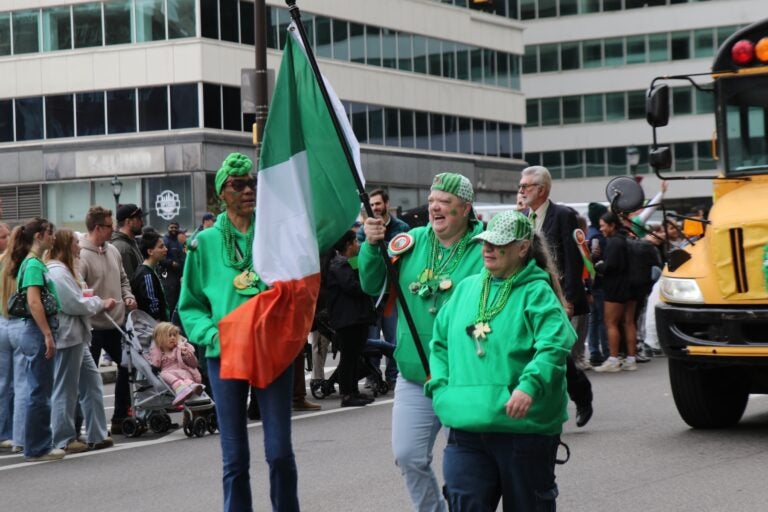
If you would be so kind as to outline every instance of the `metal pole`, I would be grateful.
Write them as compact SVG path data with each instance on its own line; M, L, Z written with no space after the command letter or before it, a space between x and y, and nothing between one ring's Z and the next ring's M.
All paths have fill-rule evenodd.
M255 58L255 113L256 135L258 143L255 148L257 161L260 154L261 142L269 108L268 102L267 79L267 26L266 5L265 0L254 0L254 36Z
M337 117L321 74L311 46L308 41L307 35L301 20L301 14L299 9L296 5L296 0L286 0L292 19L296 25L308 59L317 83L323 97L348 164L349 169L352 174L358 189L359 196L369 218L374 216L367 193L357 172L353 157L347 143L346 138ZM388 256L383 241L379 246L381 254L385 262L390 282L395 289L404 316L415 344L416 349L428 380L430 376L429 364L411 313L406 303L404 294L399 284L398 273Z

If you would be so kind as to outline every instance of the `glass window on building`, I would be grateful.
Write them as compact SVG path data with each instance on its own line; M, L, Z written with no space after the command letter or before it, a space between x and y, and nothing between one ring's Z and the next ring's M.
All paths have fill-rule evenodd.
M190 84L170 85L170 105L171 129L195 128L199 126L198 105L198 87L196 83Z
M40 35L39 30L40 18L40 14L39 10L31 10L27 11L17 11L12 13L13 47L13 54L35 53L40 51Z
M456 69L457 67L456 77L460 80L470 80L471 73L470 70L470 55L468 47L465 45L460 43L456 43Z
M542 165L548 169L553 179L562 179L562 156L560 151L551 151L547 152L542 152Z
M428 74L435 76L441 76L442 72L441 64L442 66L442 52L441 41L436 39L427 38L427 51L428 59L427 57Z
M472 153L476 155L486 155L485 140L485 122L481 120L476 120L472 120L472 142L473 146Z
M560 4L559 6L560 12L560 16L573 15L578 14L578 0L560 0Z
M572 70L581 68L580 55L580 42L571 42L569 43L561 43L560 48L561 51L560 55L561 67L563 71L568 70Z
M673 115L693 114L693 101L692 97L693 93L692 88L688 87L678 87L672 89L672 99Z
M201 32L203 38L219 39L218 24L218 0L199 0L200 4ZM267 43L270 48L277 48L277 42L275 29L276 27L277 9L267 6L267 19L270 26L270 32L268 32ZM272 37L275 37L273 42Z
M595 68L603 66L603 49L602 40L598 39L599 40L582 41L582 48L583 68Z
M287 43L288 33L288 28L292 21L289 12L285 9L277 9L277 21L276 30L278 38L279 49L283 49Z
M131 0L120 0L112 2L107 2L103 3L105 40L106 45L128 44L133 42L133 32L134 20ZM218 38L218 32L215 32L213 36L206 36L203 29L204 36ZM215 0L201 0L204 6L206 1L216 3ZM214 15L213 21L217 23L217 17ZM206 16L202 16L202 20L206 20ZM204 29L207 21L203 21Z
M607 149L608 169L608 176L627 175L626 147L612 147Z
M87 182L66 182L46 186L45 214L47 219L54 223L57 228L64 227L75 230L83 230L85 226L85 217L90 205L94 204L91 195L91 184ZM110 209L114 203L113 200L104 205Z
M399 112L400 132L401 146L407 148L412 148L415 146L414 135L414 112L410 110L400 109Z
M521 56L512 54L510 54L511 72L511 88L515 90L521 90Z
M695 99L696 105L696 114L710 114L714 113L714 92L710 91L702 91L694 88Z
M540 100L540 104L541 126L547 126L557 125L561 124L560 113L560 98L544 98Z
M564 177L565 179L574 178L580 178L584 177L584 173L583 152L580 150L567 150L563 152L563 163Z
M382 66L381 34L381 29L377 27L366 25L366 65Z
M579 13L583 14L596 12L600 11L600 0L579 0Z
M167 11L168 39L195 37L196 33L195 6L197 0L167 0ZM242 41L245 44L253 44L253 38L252 34L253 30L253 5L251 5L251 16L243 19L242 28L250 27L251 37L250 42ZM238 6L242 13L242 4Z
M77 136L84 136L101 135L105 134L106 128L104 102L104 92L95 92L79 93L75 95L75 108L77 112L77 121L76 132Z
M315 20L316 40L315 52L317 57L326 58L332 58L332 20L323 16L317 16ZM359 60L358 62L364 62L364 60ZM361 57L365 54L363 53Z
M512 125L512 158L523 159L523 147L522 128L518 125Z
M582 122L582 106L581 102L582 98L581 96L562 97L562 106L563 124L574 124Z
M669 33L661 33L659 34L652 34L648 36L649 56L649 62L660 62L669 60Z
M603 0L603 11L617 11L622 9L622 0Z
M101 3L89 3L85 4L76 4L72 6L73 23L74 31L74 48L98 47L103 45L101 7Z
M144 199L140 203L137 199L137 204L144 204L144 211L150 212L146 219L146 223L152 226L161 233L166 232L169 222L178 222L181 227L189 229L195 227L197 221L194 216L195 207L192 192L191 180L189 176L176 176L168 177L164 176L144 180Z
M430 149L434 151L445 151L444 129L443 124L443 116L439 114L429 114L430 122Z
M526 102L526 126L530 127L534 127L539 126L539 99L528 99Z
M542 157L541 153L525 153L525 159L529 165L533 166L534 165L542 165Z
M163 0L136 0L135 8L136 12L135 18L136 28L136 38L137 42L145 42L165 40L166 36L165 31L164 6Z
M332 50L334 59L344 61L350 61L350 41L348 31L348 23L343 20L338 20L334 19L332 22L333 27L332 31L333 37Z
M538 17L540 18L553 17L557 16L557 0L538 0Z
M498 123L491 121L485 121L485 154L489 156L498 156L499 152L498 133Z
M221 90L220 85L205 83L203 85L203 105L204 127L216 129L221 129L222 125L221 114L222 114L221 99Z
M43 45L44 51L68 50L72 49L70 7L55 7L42 10L43 34Z
M397 31L389 29L382 29L382 64L384 68L397 69Z
M639 36L626 37L626 60L627 64L635 64L647 62L646 36L643 35Z
M453 79L457 79L456 52L456 44L448 41L443 41L442 46L442 76L446 78Z
M388 146L397 147L400 145L399 136L399 113L397 108L384 108L384 131L385 135L384 144Z
M0 100L0 142L12 142L14 138L13 135L13 100L7 99L9 100Z
M512 146L510 124L508 123L498 123L499 143L499 156L505 158L510 158L512 155Z
M254 24L250 21L254 19L254 3L240 0L239 4L241 24L240 25L240 40L242 44L251 45L255 45ZM303 14L302 20L309 39L314 48L314 15ZM271 32L273 27L268 23L268 34ZM169 37L171 37L170 20L169 22ZM269 40L267 44L269 48Z
M427 73L427 44L426 37L414 35L412 39L413 47L413 68L414 72L425 74Z
M627 107L628 119L645 119L646 115L645 108L645 91L641 90L639 91L629 91L627 94Z
M696 169L701 170L715 170L717 167L717 163L713 158L712 145L711 141L701 141L696 143L697 159Z
M125 133L136 132L137 128L136 115L136 96L135 89L124 89L120 90L107 91L107 118L108 134Z
M350 59L352 62L364 64L365 62L365 26L361 24L350 22L349 24L350 46Z
M239 42L238 19L238 0L219 0L220 39L224 41Z
M15 100L16 120L16 141L22 141L43 139L44 135L43 104L43 97L31 97L29 98L19 98Z
M624 38L610 38L604 40L605 64L607 66L622 66L624 63Z
M535 19L536 17L536 0L519 0L520 8L520 19L524 20Z
M416 141L415 146L416 148L425 150L429 149L429 121L428 114L424 112L415 112L415 129Z
M542 72L559 71L559 45L557 44L539 45L540 71Z
M368 111L368 131L369 143L382 145L384 141L383 118L383 108L376 106L369 106Z
M715 53L715 33L714 29L708 28L706 29L695 30L693 35L694 41L694 58L706 58L713 57Z
M66 95L48 96L45 100L46 138L50 139L55 138L70 137L74 137L74 120L73 97L70 93Z
M367 143L368 139L367 130L368 125L367 120L367 108L365 104L351 103L350 105L351 121L352 127L356 137L360 143Z
M690 142L684 143L675 143L673 146L674 155L673 160L674 171L678 172L683 171L690 171L694 170L694 165L695 161L694 156L694 143Z
M592 94L590 95L585 95L583 99L584 118L584 122L588 123L595 122L602 122L604 119L604 98L602 94Z
M11 46L10 13L6 12L7 13L0 13L0 56L9 55L11 54Z
M605 176L605 163L606 165L605 150L602 148L585 149L586 177L594 177Z
M413 58L412 39L412 35L401 32L397 33L397 41L398 69L405 71L409 71L413 70ZM354 36L352 41L354 49L356 42Z
M671 33L671 56L672 60L686 60L691 58L691 33L688 31L683 31L681 32L675 32Z
M444 118L445 146L445 151L456 153L459 151L458 133L458 117L446 115Z
M483 49L483 65L484 73L483 82L489 85L497 85L497 77L496 60L495 56L497 52L495 50L487 49Z
M727 26L725 27L718 27L716 30L717 40L716 47L719 47L723 45L728 37L729 37L738 30L738 26Z
M138 88L138 97L139 131L143 131L168 130L168 92L166 86L156 87Z
M625 100L625 92L619 92L617 93L608 93L605 95L606 101L606 121L620 121L626 119Z
M470 119L463 117L458 117L459 143L459 153L471 154L472 148L471 124Z
M242 125L240 87L222 86L223 125L224 130L242 131Z
M538 46L535 45L525 46L525 52L523 56L523 74L537 73L539 72L538 65Z
M483 50L476 48L477 49L472 49L470 53L471 57L471 80L474 82L482 82L483 78Z

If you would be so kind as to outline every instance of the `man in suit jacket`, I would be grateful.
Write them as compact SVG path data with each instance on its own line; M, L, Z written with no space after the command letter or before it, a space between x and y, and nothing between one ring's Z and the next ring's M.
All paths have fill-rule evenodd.
M544 235L560 276L560 281L566 301L566 310L575 328L582 322L589 309L584 283L582 279L583 262L573 237L574 230L578 228L577 213L569 207L557 204L549 200L551 188L551 176L547 168L540 166L532 166L523 170L518 191L518 198L529 211L529 217L533 221L536 232ZM567 380L569 396L577 407L577 426L584 426L592 416L592 397L591 384L585 373L576 366L572 358L568 356L567 365Z

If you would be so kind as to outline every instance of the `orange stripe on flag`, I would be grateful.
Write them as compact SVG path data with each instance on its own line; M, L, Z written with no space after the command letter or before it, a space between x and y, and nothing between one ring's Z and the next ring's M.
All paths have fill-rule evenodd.
M264 388L276 379L293 362L304 346L311 327L320 286L320 274L314 274L302 279L274 283L274 287L255 296L220 320L219 327L221 354L220 378L248 380L253 387Z

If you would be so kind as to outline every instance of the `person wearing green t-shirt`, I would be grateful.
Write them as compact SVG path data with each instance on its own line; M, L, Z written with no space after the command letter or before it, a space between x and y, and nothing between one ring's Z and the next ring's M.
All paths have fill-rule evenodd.
M421 344L427 354L435 317L461 280L482 270L481 247L472 239L484 229L481 223L471 218L473 191L471 182L464 176L454 173L441 173L434 177L428 201L429 224L395 236L389 244L390 254L397 258L395 264L399 273L399 283L414 321ZM402 472L414 509L423 512L441 512L446 510L446 504L431 465L433 446L441 425L433 410L431 400L424 396L423 387L426 377L411 333L398 303L397 347L394 355L400 372L396 383L392 422L392 445L396 463ZM378 296L386 284L386 269L378 243L385 239L386 229L382 218L369 217L364 224L366 239L359 253L359 272L362 288L368 295Z
M41 259L44 252L52 248L54 241L54 225L44 219L36 218L23 225L21 229L14 231L13 249L10 261L10 271L17 276L18 289L26 292L27 304L31 317L24 320L24 325L19 335L22 352L25 356L28 370L27 374L29 397L25 426L24 454L27 461L57 460L64 457L65 451L53 447L51 424L51 399L54 377L55 331L58 326L56 315L47 316L43 304L42 297L45 292L52 294L59 303L54 282L47 277L48 269Z
M430 347L431 379L425 385L425 393L431 397L436 414L449 431L443 462L447 497L452 511L496 510L502 496L504 510L554 510L557 493L554 470L556 454L563 423L567 420L566 358L577 336L568 319L558 278L542 238L534 234L532 222L520 212L508 211L494 216L485 231L474 238L483 241L484 272L463 280L437 317Z

